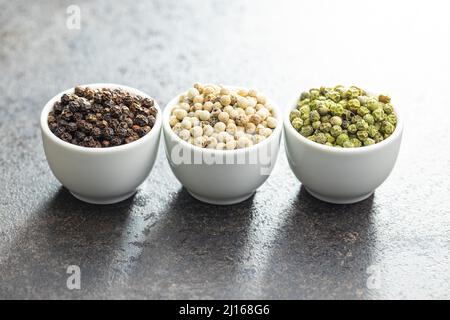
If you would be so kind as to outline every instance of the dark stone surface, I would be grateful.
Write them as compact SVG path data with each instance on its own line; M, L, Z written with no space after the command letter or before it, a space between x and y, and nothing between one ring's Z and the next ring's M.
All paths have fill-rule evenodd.
M0 298L392 298L450 298L450 182L448 92L449 57L448 34L450 27L445 2L429 7L411 1L406 11L400 2L384 1L370 3L326 1L298 4L279 1L177 1L131 2L127 5L109 1L2 1L0 5L0 195ZM397 165L389 179L368 200L352 205L330 205L314 199L301 186L290 170L283 151L272 175L251 199L239 205L220 207L203 204L190 197L171 173L162 150L152 173L134 198L115 205L103 206L88 205L73 198L55 179L48 168L42 148L38 122L40 111L47 100L57 93L76 84L99 82L115 82L138 88L155 97L161 105L196 81L232 84L258 88L275 99L285 108L300 90L314 85L353 84L390 93L406 118L404 141ZM67 265L80 265L82 273L82 291L71 291L66 288ZM67 30L66 9L71 2L81 6L82 21L81 30Z

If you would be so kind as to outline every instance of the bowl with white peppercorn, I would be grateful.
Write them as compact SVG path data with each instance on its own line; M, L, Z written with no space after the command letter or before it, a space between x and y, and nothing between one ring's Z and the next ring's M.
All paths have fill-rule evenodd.
M277 159L283 124L280 111L274 103L255 90L250 90L239 87L215 85L211 84L203 85L197 83L190 89L172 99L165 108L163 118L163 129L166 153L171 169L175 176L193 197L204 202L220 205L239 203L249 198L266 180L270 174Z
M162 123L162 115L158 104L147 94L127 86L103 83L78 86L61 92L47 102L41 114L40 124L45 154L50 168L55 177L77 198L88 203L107 204L119 202L132 196L148 176L154 164L157 154Z
M372 94L354 86L348 88L340 85L332 88L324 87L314 88L297 96L290 111L284 116L285 146L289 165L296 176L310 194L319 199L330 203L343 204L359 202L367 198L387 179L395 164L399 151L402 138L403 122L397 107L393 107L390 96Z

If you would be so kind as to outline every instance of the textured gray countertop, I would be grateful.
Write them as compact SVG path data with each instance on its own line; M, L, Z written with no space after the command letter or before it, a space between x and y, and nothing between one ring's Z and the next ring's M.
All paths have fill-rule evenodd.
M107 1L6 1L0 0L0 195L0 298L352 298L450 298L450 205L449 96L450 50L448 41L450 26L445 1L432 5L410 1L406 9L401 2L319 1L299 2L275 1L134 1L128 5ZM300 91L315 85L356 84L364 88L390 93L396 106L402 109L406 122L403 144L394 172L371 198L353 205L331 205L312 198L290 172L283 150L271 176L252 198L238 205L222 207L204 204L191 198L171 173L162 148L153 171L134 197L119 204L104 206L89 205L76 200L55 179L48 168L42 148L38 122L40 111L47 100L57 93L76 84L99 82L121 83L148 92L163 106L175 95L197 81L242 85L259 88L285 108ZM67 5L74 3L81 8L81 30L71 30L66 27ZM78 265L81 269L81 290L67 290L68 265Z

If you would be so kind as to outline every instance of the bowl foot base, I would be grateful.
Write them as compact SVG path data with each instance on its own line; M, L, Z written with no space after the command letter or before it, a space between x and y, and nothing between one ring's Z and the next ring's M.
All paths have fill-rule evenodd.
M240 197L221 199L209 198L201 196L187 189L190 195L200 201L211 204L218 205L230 205L239 203L244 201L250 198L255 192L255 191Z
M129 198L134 195L137 191L134 191L128 194L116 197L106 198L93 198L82 196L78 194L71 191L69 192L76 198L84 202L86 202L92 204L112 204L120 202L125 200Z
M350 204L359 202L364 200L370 197L374 192L374 191L364 195L350 198L336 198L322 195L314 191L313 191L307 187L305 187L309 194L318 199L329 203L338 204Z

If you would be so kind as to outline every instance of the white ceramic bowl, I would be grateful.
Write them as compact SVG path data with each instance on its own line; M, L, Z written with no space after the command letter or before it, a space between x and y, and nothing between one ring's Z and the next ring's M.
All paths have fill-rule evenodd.
M162 121L162 112L155 100L155 107L158 111L155 124L151 131L141 138L129 144L106 148L89 148L75 145L61 140L50 131L47 121L48 114L53 108L54 103L65 93L74 93L74 87L56 95L46 104L41 114L40 123L44 149L49 166L54 175L74 196L83 201L96 204L110 204L124 200L133 195L148 176L154 164L157 155ZM134 95L150 98L147 94L135 89L126 86L104 83L82 85L94 88L120 88Z
M169 123L172 107L178 103L179 95L169 102L165 108L163 115L163 129L166 153L171 169L175 176L193 197L204 202L220 205L227 205L241 202L252 196L258 187L264 183L270 174L277 160L283 124L281 114L277 106L272 101L268 100L274 107L274 115L278 121L277 126L269 137L260 143L248 148L233 150L218 150L202 148L192 145L178 137L172 130Z
M396 107L395 110L398 118L398 122L394 133L388 138L380 143L369 146L357 148L338 148L322 145L311 141L304 137L293 128L288 115L297 105L298 97L284 117L285 145L289 165L296 176L310 194L319 199L327 202L341 204L354 203L368 198L378 186L382 184L389 175L395 164L399 152L403 129L403 120Z

